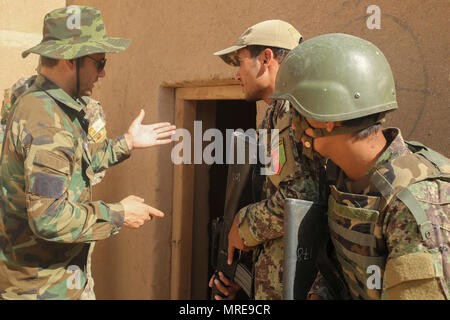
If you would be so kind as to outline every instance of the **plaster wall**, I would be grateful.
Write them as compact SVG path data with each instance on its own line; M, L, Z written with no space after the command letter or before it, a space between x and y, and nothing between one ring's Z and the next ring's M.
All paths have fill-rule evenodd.
M246 28L260 21L277 18L290 22L308 39L320 34L336 32L348 33L365 38L379 47L390 63L396 80L399 110L389 115L387 124L400 127L405 138L420 141L448 156L450 155L449 126L449 92L450 72L448 64L449 54L448 18L450 14L450 2L446 0L414 0L404 1L382 0L372 1L360 0L336 1L246 0L215 1L199 0L181 1L127 0L68 0L68 4L90 5L101 9L109 36L133 39L130 48L122 53L108 56L107 75L97 86L94 97L103 102L108 122L108 133L111 137L124 133L142 106L146 112L145 122L174 121L174 87L232 84L235 70L211 54L231 45ZM173 168L170 157L171 145L149 150L133 151L133 156L123 164L109 170L104 181L95 189L94 198L109 201L118 201L131 193L145 198L146 202L164 211L167 216L161 220L155 220L136 231L123 230L118 235L97 244L93 262L97 297L111 299L166 299L170 297L170 266L172 191ZM368 29L366 22L370 15L365 10L374 3L381 9L381 29ZM43 19L32 16L39 26Z
M31 0L0 0L0 96L3 97L3 90L10 87L21 77L28 77L34 74L38 63L38 56L33 54L24 59L21 56L22 51L26 50L39 43L42 39L42 35L43 19L45 14L56 8L64 7L66 4L66 0L43 0L39 1Z

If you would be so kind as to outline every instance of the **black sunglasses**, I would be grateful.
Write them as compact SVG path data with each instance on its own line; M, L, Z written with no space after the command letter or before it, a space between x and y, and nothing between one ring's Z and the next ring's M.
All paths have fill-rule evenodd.
M93 60L97 63L97 69L99 73L102 72L105 67L107 60L106 58L102 58L101 60L97 60L92 57L88 55L85 57L87 57Z

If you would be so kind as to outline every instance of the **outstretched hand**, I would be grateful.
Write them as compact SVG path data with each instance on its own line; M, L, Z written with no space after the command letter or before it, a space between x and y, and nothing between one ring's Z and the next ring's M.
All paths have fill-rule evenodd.
M128 146L130 150L135 149L147 148L152 146L168 144L172 141L171 138L175 131L176 127L168 122L164 122L148 125L143 125L142 121L145 115L144 109L141 109L139 116L133 121L128 130L125 136Z

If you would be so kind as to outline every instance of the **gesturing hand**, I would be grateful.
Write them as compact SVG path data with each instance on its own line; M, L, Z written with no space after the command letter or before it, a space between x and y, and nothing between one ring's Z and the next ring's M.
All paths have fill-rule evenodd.
M175 132L176 127L167 122L163 122L149 125L143 125L142 121L145 115L144 109L141 109L139 116L133 121L128 130L125 136L128 146L130 150L134 149L147 148L156 145L160 145L167 144L171 142L171 137Z
M144 203L144 199L133 195L131 195L126 198L120 201L124 208L124 221L123 226L132 229L136 229L140 227L147 221L151 220L152 217L164 218L164 213L159 210L148 205Z

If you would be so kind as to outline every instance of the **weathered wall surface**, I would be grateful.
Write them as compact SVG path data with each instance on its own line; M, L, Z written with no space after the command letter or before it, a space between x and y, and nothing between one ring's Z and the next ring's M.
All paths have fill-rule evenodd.
M33 54L22 60L21 52L39 43L42 39L42 24L45 14L54 9L66 6L66 0L46 0L42 1L28 0L0 0L0 97L3 97L3 90L11 86L21 77L27 77L34 74L38 63L38 56Z
M174 98L172 89L160 89L163 85L193 86L197 85L231 83L235 70L225 64L211 53L231 45L246 28L262 20L278 18L291 22L307 39L325 33L342 32L360 36L376 44L385 54L390 62L396 80L400 109L389 116L388 123L400 127L406 138L418 140L450 156L449 127L449 90L450 72L448 64L449 54L448 18L450 14L450 0L371 1L334 1L250 0L211 1L201 0L180 1L176 0L163 1L143 0L127 1L85 0L75 1L69 0L67 4L80 4L93 6L102 10L108 33L113 36L132 38L132 45L124 53L108 56L107 76L98 86L95 96L103 102L108 121L109 134L113 136L123 133L142 106L147 111L145 122L174 120ZM169 298L172 182L172 165L170 159L170 145L157 149L142 151L135 151L131 159L108 172L104 181L96 190L95 197L108 201L117 201L130 194L142 196L148 202L166 212L166 219L151 222L137 231L123 231L112 239L98 243L94 259L94 275L96 279L96 291L99 298L146 299L164 299ZM366 24L368 5L376 4L381 10L381 29L369 30ZM34 18L37 25L41 23L40 18Z

